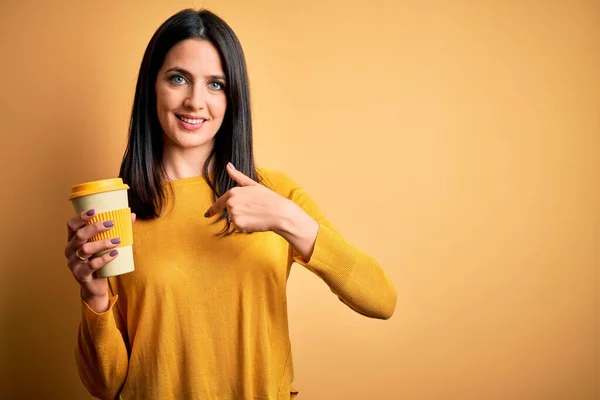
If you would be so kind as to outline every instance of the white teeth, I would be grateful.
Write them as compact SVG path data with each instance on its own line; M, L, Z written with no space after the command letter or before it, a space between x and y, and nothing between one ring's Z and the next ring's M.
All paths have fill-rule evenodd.
M189 124L196 125L197 125L205 121L204 119L191 119L183 117L179 117L181 120Z

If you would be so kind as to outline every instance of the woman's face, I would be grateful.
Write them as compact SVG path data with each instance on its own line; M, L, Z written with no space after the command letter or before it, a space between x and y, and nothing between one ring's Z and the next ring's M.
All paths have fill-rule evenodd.
M207 153L212 148L215 136L223 121L227 104L225 90L225 78L219 54L215 47L208 41L200 39L187 39L178 43L167 53L163 65L159 71L155 85L157 104L157 112L167 146L172 145L183 149L203 147L207 147Z

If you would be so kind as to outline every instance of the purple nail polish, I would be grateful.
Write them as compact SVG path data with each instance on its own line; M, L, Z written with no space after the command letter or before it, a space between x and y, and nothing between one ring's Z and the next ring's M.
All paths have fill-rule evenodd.
M121 243L121 239L119 238L113 238L112 240L111 238L111 243L113 244L117 244Z
M108 254L112 257L113 257L117 256L118 252L117 250L114 250Z
M86 214L87 216L91 216L94 215L95 211L94 209L91 209L87 211Z
M112 227L114 226L114 222L112 221L106 221L103 223L104 227Z

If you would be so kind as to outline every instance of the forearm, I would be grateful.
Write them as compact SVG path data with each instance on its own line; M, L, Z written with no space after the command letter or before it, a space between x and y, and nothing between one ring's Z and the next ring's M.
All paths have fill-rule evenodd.
M79 329L76 351L76 360L81 380L93 396L103 399L114 399L123 383L126 377L129 360L127 345L115 319L116 310L114 307L117 297L109 298L109 307L105 312L97 313L86 303L82 303L83 311L82 319Z
M296 258L295 260L322 278L339 298L352 309L366 316L384 319L390 318L394 312L396 303L396 293L392 283L387 275L375 259L360 249L346 241L340 234L327 223L321 223L311 258L308 262Z

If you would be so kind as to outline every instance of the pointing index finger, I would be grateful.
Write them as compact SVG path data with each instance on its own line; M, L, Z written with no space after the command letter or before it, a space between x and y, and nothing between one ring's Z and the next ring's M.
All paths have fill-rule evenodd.
M216 200L214 204L210 207L204 215L207 218L209 218L220 213L225 209L227 200L230 196L230 192L228 192Z

